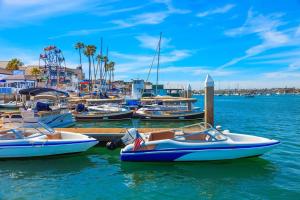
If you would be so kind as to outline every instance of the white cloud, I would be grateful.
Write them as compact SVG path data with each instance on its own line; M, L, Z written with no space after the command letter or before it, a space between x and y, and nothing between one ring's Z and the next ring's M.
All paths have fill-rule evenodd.
M230 61L220 66L219 69L223 69L223 68L231 66L241 61L257 55L271 49L280 47L289 46L295 46L299 44L298 39L292 36L294 35L292 31L293 29L283 31L278 29L285 23L281 21L282 13L277 13L269 15L265 15L257 14L253 13L251 9L250 9L246 20L244 24L240 27L229 30L225 32L225 35L232 37L241 36L252 34L254 34L259 37L262 42L261 43L250 48L246 50L244 55L236 58L234 58Z
M295 33L296 36L300 36L300 27L299 25Z
M147 4L145 4L140 6L136 6L121 8L115 8L112 6L108 6L97 8L93 10L92 11L93 14L99 16L106 16L115 14L126 13L139 10L147 6Z
M189 10L179 9L175 8L173 5L171 0L158 0L154 1L154 3L165 4L167 9L159 11L151 12L147 12L139 14L131 15L133 16L123 18L121 19L117 19L111 20L109 23L113 25L111 26L101 28L83 29L79 30L75 30L69 31L63 34L51 37L49 38L52 39L69 36L86 35L92 34L105 31L124 29L141 25L155 25L163 23L165 19L174 14L185 14L190 12ZM138 10L146 6L144 5L140 7L138 7L124 8L119 10L115 10L104 12L106 14L112 14L118 12L125 12L129 11ZM94 8L91 10L95 10Z
M143 72L148 71L153 59L153 55L130 54L125 54L118 52L110 52L110 57L114 58L117 63L116 71L119 72L137 72L137 70L142 70ZM189 57L193 54L188 50L172 50L172 51L164 53L161 55L160 60L161 65L164 65L179 61L180 61ZM155 64L153 65L156 65L156 61Z
M172 2L172 0L154 0L155 3L160 3L165 4L167 8L170 13L182 14L186 14L191 12L190 10L182 9L175 8Z
M289 67L283 68L283 69L271 72L264 73L263 76L266 78L275 80L280 81L285 80L289 81L296 80L298 81L300 77L300 59L292 61L288 66Z
M225 6L213 9L198 13L197 16L198 17L205 17L211 15L219 14L223 14L228 12L233 8L236 6L232 4L229 4L225 5Z
M231 36L232 37L240 35L245 35L250 34L267 32L268 31L273 30L284 24L280 19L283 15L282 13L276 13L269 15L256 14L251 10L253 9L249 9L247 15L247 17L243 25L240 27L235 28L225 31L225 35Z
M13 26L18 26L24 23L29 24L27 23L32 23L43 20L43 19L55 16L67 15L71 13L75 13L87 11L95 8L100 5L106 5L102 1L92 0L79 0L75 1L61 0L54 0L50 1L46 0L31 0L27 1L19 0L6 0L1 2L0 11L0 23L2 27Z
M150 13L145 13L137 15L134 16L124 20L113 20L110 22L116 25L120 28L126 28L135 26L140 25L153 25L162 23L168 15L166 12L153 12L155 13L148 12Z
M157 3L161 3L166 5L167 10L165 10L154 12L148 12L132 16L132 17L125 19L113 20L112 23L118 25L119 27L126 28L135 26L140 25L152 25L159 24L165 21L166 18L173 14L186 14L190 12L189 10L178 9L174 7L171 0L156 0L153 2Z
M142 35L138 35L140 36L136 36L136 38L140 43L140 47L152 49L157 49L158 41L159 41L159 37L158 36ZM173 46L170 45L171 39L169 38L162 37L161 42L161 47L165 49L165 48L169 48Z
M250 60L262 60L264 61L270 59L274 60L278 59L287 58L294 58L300 55L300 50L298 49L294 50L285 51L277 53L269 54L261 56L255 56L249 59Z
M288 80L298 78L296 79L300 78L300 72L290 72L282 71L278 71L276 72L269 72L264 74L265 77L268 78L277 80L280 79L286 79Z

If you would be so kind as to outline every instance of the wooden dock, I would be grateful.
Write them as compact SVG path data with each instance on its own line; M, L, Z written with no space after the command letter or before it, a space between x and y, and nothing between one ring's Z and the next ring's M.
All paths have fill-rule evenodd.
M80 134L82 134L96 138L100 143L101 145L105 145L108 141L112 141L112 140L121 138L125 134L127 129L123 128L55 128L55 130L60 131L72 132ZM171 128L138 128L138 130L140 133L144 133L163 130L168 130Z

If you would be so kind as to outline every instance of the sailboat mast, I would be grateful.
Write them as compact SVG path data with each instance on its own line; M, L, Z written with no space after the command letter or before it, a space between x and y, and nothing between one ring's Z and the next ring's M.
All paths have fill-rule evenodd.
M157 69L156 84L156 96L158 93L158 82L159 74L158 76L159 72L160 58L161 43L162 33L163 32L160 32L160 36L158 46L158 56L157 65Z
M100 57L101 55L100 60L100 64L99 62L100 66L100 74L99 72L100 76L100 83L102 83L102 79L101 81L102 77L102 70L103 72L102 68L102 64L103 50L103 38L101 37L100 52Z

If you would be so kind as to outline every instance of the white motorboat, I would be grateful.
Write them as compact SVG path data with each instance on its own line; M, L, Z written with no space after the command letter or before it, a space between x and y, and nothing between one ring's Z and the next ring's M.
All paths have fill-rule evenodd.
M152 105L148 105L139 109L135 112L135 117L137 117L144 120L189 120L202 119L204 116L204 112L199 109L201 108L194 108L191 110L187 110L187 106L172 106Z
M2 120L3 124L7 127L11 127L20 126L20 123L22 123L24 118L33 118L36 120L34 121L39 121L47 125L52 128L59 127L67 127L71 126L75 124L75 120L71 113L70 112L58 109L59 110L43 111L38 112L36 111L31 109L25 110L20 108L20 112L7 112L3 114L2 115Z
M11 101L7 103L0 103L0 108L11 109L17 109L21 107L22 105L22 103L13 101Z
M232 133L228 131L220 131L212 127L209 124L202 123L190 126L189 126L176 130L154 132L143 135L139 135L136 129L130 129L124 139L130 142L130 138L135 138L129 143L131 143L121 150L121 160L124 161L202 161L215 160L234 159L248 157L259 156L272 149L281 142L279 141L256 136L242 134ZM143 138L137 141L137 137Z
M49 88L29 88L18 91L22 95L22 99L26 99L30 96L30 99L23 102L26 106L27 109L20 108L20 113L19 115L15 113L12 116L10 113L4 114L3 123L17 123L23 120L22 118L36 118L36 120L48 125L52 128L57 127L67 127L71 126L75 124L75 120L72 114L69 110L65 108L66 100L68 95L67 93L57 90ZM14 124L11 125L14 127Z
M44 124L39 122L35 123L23 124L20 128L10 129L0 131L0 158L16 158L31 157L46 156L64 154L77 153L85 151L94 146L99 142L96 139L80 134L69 132L65 132L63 131L59 132L55 131L49 127Z
M103 104L101 105L93 106L89 106L87 107L89 111L93 111L104 112L108 113L115 112L124 112L128 111L128 109L120 107L119 105L115 104Z

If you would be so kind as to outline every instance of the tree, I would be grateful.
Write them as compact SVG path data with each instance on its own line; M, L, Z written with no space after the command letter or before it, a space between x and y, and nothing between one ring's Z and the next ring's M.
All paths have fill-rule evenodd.
M86 47L85 45L85 49L84 53L86 57L87 56L89 64L89 91L92 91L91 78L91 67L92 61L91 63L91 58L93 58L94 54L96 51L96 46L92 45L87 45Z
M102 70L101 65L102 67L101 63L103 59L103 58L99 53L96 57L97 65L96 69L95 78L95 80L98 74L98 70L99 71L100 77L101 80L102 78Z
M75 45L75 49L78 50L79 54L79 57L80 61L79 59L80 65L81 68L82 66L82 62L81 49L83 49L85 47L84 43L80 42L77 42Z
M20 60L18 60L20 59L15 58L11 59L8 63L6 67L7 70L19 70L19 67L24 65L23 64Z
M33 67L30 71L30 74L36 77L35 78L37 81L38 76L41 74L41 70L37 67Z
M114 73L115 67L114 69L115 63L116 62L110 61L109 63L110 77L110 82L111 84L114 79Z

